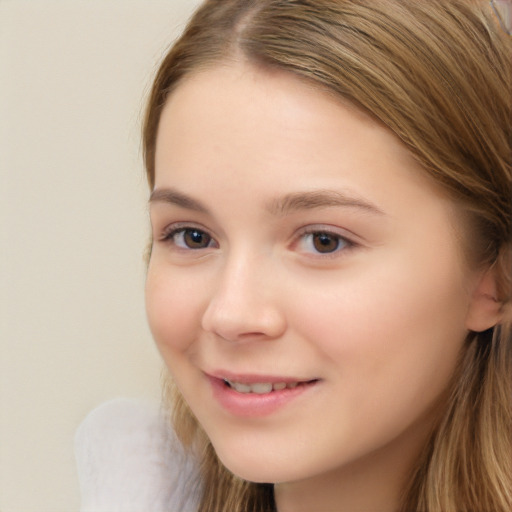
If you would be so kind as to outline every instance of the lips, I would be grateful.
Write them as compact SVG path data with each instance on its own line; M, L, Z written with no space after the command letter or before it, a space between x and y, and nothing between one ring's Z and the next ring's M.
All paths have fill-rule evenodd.
M210 384L212 392L212 397L228 414L241 418L254 418L272 415L288 407L292 407L295 402L303 399L319 387L320 379L305 379L281 376L236 374L220 371L213 374L207 373L205 375Z

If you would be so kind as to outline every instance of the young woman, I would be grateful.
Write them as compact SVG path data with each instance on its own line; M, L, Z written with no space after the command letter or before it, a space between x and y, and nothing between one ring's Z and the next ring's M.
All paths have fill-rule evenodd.
M511 254L511 43L484 2L465 0L400 1L394 0L257 1L207 1L163 62L152 91L144 133L153 236L147 283L147 308L151 329L175 384L173 408L177 434L200 454L203 483L200 510L356 511L506 511L512 508L511 340L509 311Z
M488 2L476 0L209 0L201 7L161 65L150 98L144 130L145 159L151 194L152 247L147 276L147 313L154 338L170 372L168 392L176 433L200 464L199 512L332 512L507 512L512 510L512 344L510 326L512 208L511 41Z

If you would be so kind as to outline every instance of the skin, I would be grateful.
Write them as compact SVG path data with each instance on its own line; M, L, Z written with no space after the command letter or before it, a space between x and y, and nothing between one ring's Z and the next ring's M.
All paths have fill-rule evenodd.
M469 328L476 329L485 312L480 297L481 275L464 265L454 206L429 180L395 136L362 113L293 76L236 62L195 73L182 82L168 101L161 118L156 150L156 186L150 206L154 243L147 279L147 310L150 327L163 358L224 464L237 475L252 481L274 483L279 512L348 510L384 512L396 510L401 488L433 424ZM271 415L241 418L226 411L212 396L211 385L205 374L221 370L238 374L275 375L318 381L307 391ZM327 254L312 233L327 232ZM201 230L198 246L188 243L194 229ZM282 201L286 197L301 195L301 201Z

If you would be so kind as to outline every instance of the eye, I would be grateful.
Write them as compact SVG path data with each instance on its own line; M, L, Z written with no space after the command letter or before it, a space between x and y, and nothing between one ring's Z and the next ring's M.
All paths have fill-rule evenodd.
M167 234L164 235L163 239L172 243L177 247L181 249L191 250L203 249L216 246L215 245L214 241L210 235L204 231L196 228L180 228L174 229Z
M330 254L335 253L353 246L351 242L342 236L338 234L327 231L315 231L311 232L308 232L302 235L298 245L298 248L303 252L322 254Z

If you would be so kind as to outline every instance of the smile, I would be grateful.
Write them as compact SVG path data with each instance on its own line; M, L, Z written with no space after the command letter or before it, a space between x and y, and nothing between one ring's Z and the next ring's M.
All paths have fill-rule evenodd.
M224 383L231 388L240 393L246 394L248 393L263 394L267 394L273 391L280 391L284 389L293 389L300 385L305 383L297 382L291 382L287 383L283 382L270 383L272 382L262 383L255 383L251 384L238 382L227 379L223 379Z
M304 380L278 377L246 375L242 377L232 376L213 377L207 374L207 378L210 384L212 392L212 398L226 411L232 415L239 417L260 417L277 413L280 409L288 407L302 396L307 396L320 385L320 379Z

